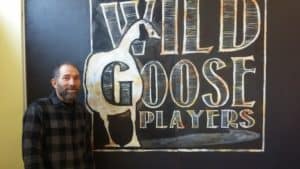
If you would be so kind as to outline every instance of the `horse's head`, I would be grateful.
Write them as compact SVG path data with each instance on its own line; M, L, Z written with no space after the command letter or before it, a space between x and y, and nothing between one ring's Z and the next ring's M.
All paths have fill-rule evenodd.
M145 39L149 38L160 39L160 37L158 33L153 26L153 25L146 21L142 20L141 24L140 25L140 39Z

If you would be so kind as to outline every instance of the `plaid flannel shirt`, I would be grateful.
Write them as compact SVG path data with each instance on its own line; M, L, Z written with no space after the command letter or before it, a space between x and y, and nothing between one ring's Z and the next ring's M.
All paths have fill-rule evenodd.
M30 105L24 115L23 120L23 133L22 140L23 158L25 169L94 169L91 141L91 117L84 107L84 106L78 103L72 106L66 104L60 101L54 92L49 97L40 99Z

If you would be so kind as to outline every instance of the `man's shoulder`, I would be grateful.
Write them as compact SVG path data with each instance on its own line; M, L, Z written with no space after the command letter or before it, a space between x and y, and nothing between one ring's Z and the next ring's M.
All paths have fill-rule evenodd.
M39 111L43 111L47 109L47 106L48 108L51 104L51 103L50 99L45 97L46 98L39 98L35 100L28 105L27 111L32 111L34 112Z
M47 98L40 98L38 99L37 99L29 104L24 114L24 116L26 119L30 118L34 118L38 117L41 118L44 113L45 107L47 107L47 104L49 104L49 99Z
M50 99L46 97L44 98L39 98L32 102L29 106L39 106L43 107L45 105L49 105L50 103Z

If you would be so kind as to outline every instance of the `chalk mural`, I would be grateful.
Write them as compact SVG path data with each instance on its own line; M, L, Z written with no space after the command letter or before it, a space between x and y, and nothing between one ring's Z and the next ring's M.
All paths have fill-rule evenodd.
M84 78L85 104L94 117L94 134L96 151L244 151L255 152L264 151L265 123L266 45L266 2L262 0L155 0L111 1L91 0L91 54L85 59ZM96 140L102 140L100 145Z

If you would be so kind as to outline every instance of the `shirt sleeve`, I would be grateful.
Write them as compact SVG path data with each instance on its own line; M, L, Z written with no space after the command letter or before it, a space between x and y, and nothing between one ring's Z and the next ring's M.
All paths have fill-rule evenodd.
M28 107L28 108L23 117L23 125L22 146L22 151L23 155L24 167L26 169L43 169L44 165L42 156L42 152L43 128L41 116L42 111L41 107L37 104L33 104Z

